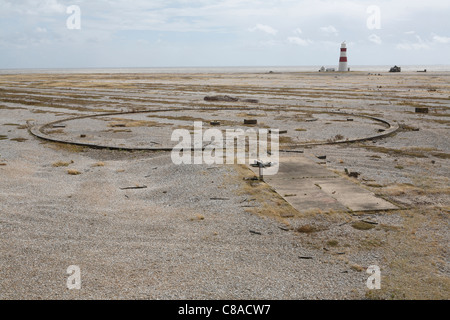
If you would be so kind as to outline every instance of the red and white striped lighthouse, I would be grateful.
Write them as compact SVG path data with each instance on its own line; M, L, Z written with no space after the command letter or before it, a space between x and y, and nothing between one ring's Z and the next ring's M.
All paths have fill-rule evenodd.
M348 71L347 53L347 49L345 41L341 44L340 55L339 66L338 71L343 72Z

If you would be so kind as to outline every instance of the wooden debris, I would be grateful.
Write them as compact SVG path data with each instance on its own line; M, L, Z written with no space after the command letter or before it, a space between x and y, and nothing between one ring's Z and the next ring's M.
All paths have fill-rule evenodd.
M302 150L280 150L280 152L293 153L304 153L304 151Z
M285 134L289 131L285 130L278 130L278 133L281 134ZM274 130L269 129L268 132L268 133L272 133Z
M373 221L367 220L360 220L363 222L370 224L378 225L378 223Z
M145 189L148 187L144 185L143 186L139 186L127 187L123 187L119 189L121 190L125 190L140 189Z
M425 107L416 107L415 110L416 113L428 113L429 111L429 109Z

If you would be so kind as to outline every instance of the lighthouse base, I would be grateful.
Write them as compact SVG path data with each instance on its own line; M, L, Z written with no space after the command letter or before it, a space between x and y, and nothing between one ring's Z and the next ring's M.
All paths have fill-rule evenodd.
M341 72L346 72L348 71L348 67L347 63L340 63L339 66L338 71Z

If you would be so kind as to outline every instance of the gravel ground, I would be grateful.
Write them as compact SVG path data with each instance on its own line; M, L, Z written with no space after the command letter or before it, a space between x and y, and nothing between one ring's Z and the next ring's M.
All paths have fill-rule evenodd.
M410 291L409 279L417 279L417 294L413 298L449 298L448 235L449 186L448 141L449 74L371 77L357 73L343 76L296 74L275 74L190 75L190 81L181 75L138 76L139 86L133 87L133 75L114 75L106 88L102 76L84 75L40 75L0 76L0 299L357 299L372 297L366 287L366 268L372 264L381 265L387 290L380 298L405 298ZM23 126L27 120L43 123L87 113L161 107L170 102L175 107L185 104L201 103L205 94L233 94L243 97L261 99L261 105L303 106L306 111L337 110L378 115L419 129L419 131L404 130L389 138L355 145L323 146L305 150L305 156L327 155L326 166L341 173L345 168L362 173L357 182L406 209L397 211L360 214L318 212L287 219L275 219L261 211L253 213L245 206L253 195L246 194L242 174L233 166L173 165L167 153L124 152L101 150L85 150L48 143L32 138ZM81 268L82 290L68 290L66 270L72 264ZM416 115L412 105L403 105L404 100L433 108L429 115ZM362 219L372 221L374 228L367 230L354 229L353 223ZM412 271L400 265L399 256L421 267ZM305 225L317 227L319 231L310 233L299 232L297 228ZM412 156L398 151L412 150L419 155ZM262 209L266 198L253 203ZM66 162L66 166L53 166L57 161ZM69 175L67 170L76 170L81 174ZM147 187L139 189L120 189L135 186ZM439 279L439 285L428 279Z
M2 152L2 158L8 159L7 170L2 170L1 217L1 298L31 298L35 299L86 298L110 299L133 298L168 299L262 299L345 298L353 295L353 289L359 289L360 294L364 292L364 276L356 272L342 273L350 269L342 262L329 263L326 255L301 246L293 233L281 230L278 223L245 212L241 205L246 196L237 196L240 179L230 167L174 166L167 155L151 155L147 158L128 160L104 161L104 167L91 167L97 161L86 154L73 154L49 149L46 145L36 145L36 141L20 143L21 151L14 160L8 152ZM75 293L65 288L66 270L69 265L79 265L82 273L82 290ZM79 176L71 176L66 173L67 168L53 168L52 163L60 159L75 162L68 167L81 171ZM147 189L119 190L136 185L146 185ZM298 256L314 256L312 260L302 260ZM210 200L216 197L230 200Z

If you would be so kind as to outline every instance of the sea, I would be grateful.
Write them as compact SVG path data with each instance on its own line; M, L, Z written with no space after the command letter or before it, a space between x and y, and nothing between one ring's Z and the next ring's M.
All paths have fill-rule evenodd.
M299 72L316 72L323 66L240 66L233 67L162 67L140 68L71 68L21 69L0 69L0 74L27 74L32 73L55 74L84 74L98 73L103 74L155 73L191 74L200 73L265 73L272 72L276 73ZM450 65L406 65L401 67L403 72L414 72L427 70L427 72L450 72ZM393 66L381 65L362 65L360 66L349 66L351 71L374 72L387 72ZM325 66L325 68L334 67L337 71L337 66Z

